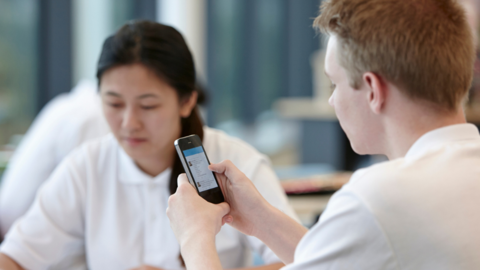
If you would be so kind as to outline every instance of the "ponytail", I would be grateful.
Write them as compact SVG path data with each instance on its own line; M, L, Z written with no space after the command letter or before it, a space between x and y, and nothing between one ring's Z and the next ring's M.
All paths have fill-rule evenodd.
M181 119L181 129L182 127L181 137L182 137L194 134L198 135L203 142L204 135L203 128L203 124L198 112L198 109L195 107L189 117ZM183 166L176 152L174 154L174 163L173 163L169 186L170 194L174 194L176 191L178 186L177 181L178 175L185 172Z

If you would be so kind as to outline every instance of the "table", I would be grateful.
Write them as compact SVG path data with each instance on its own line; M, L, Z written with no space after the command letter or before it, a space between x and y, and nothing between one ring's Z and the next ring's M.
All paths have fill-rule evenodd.
M332 194L322 194L320 195L298 195L288 196L288 200L290 204L298 216L301 223L305 226L309 228L315 224L316 219L324 210Z

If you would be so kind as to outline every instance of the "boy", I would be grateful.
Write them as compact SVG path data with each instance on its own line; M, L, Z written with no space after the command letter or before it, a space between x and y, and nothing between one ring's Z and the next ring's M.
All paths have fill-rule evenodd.
M354 150L360 154L385 154L390 161L356 172L349 183L333 196L319 222L309 232L297 223L266 203L247 178L228 160L210 167L220 178L227 203L216 205L209 204L199 197L183 175L179 177L179 189L170 199L168 213L188 269L220 269L214 247L214 235L225 222L243 232L257 237L265 243L287 264L286 269L480 269L480 210L480 136L477 127L466 123L462 105L471 82L474 53L472 36L463 11L455 0L329 0L322 5L321 14L315 21L314 25L330 35L327 51L325 70L335 89L330 100Z

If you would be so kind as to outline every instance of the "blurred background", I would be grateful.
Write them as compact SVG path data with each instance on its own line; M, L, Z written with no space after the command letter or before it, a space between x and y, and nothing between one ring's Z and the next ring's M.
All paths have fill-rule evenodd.
M199 82L206 88L207 102L201 112L207 125L221 129L231 135L242 138L270 157L280 177L286 179L338 171L350 171L385 159L381 157L359 156L352 152L347 139L327 102L331 92L330 83L323 74L323 62L326 39L311 27L313 20L318 14L319 0L61 0L0 0L0 168L4 168L15 148L37 114L47 102L61 93L68 92L83 79L95 81L95 68L103 40L128 21L134 19L154 20L176 27L185 37L194 55ZM476 78L468 104L467 115L470 122L480 123L480 83ZM465 0L470 3L469 17L473 27L477 30L477 5L475 1ZM476 68L477 79L480 67L477 63Z
M314 18L318 13L319 0L69 0L0 0L0 123L1 167L5 166L11 153L37 114L47 102L61 93L68 92L82 79L95 80L95 67L103 40L126 22L133 19L145 19L154 20L174 26L184 34L195 57L198 79L206 88L207 103L202 111L206 124L248 141L262 152L270 156L275 166L287 166L299 164L325 164L334 169L353 169L358 165L356 160L351 160L348 144L326 102L329 95L329 82L323 78L323 68L314 68L323 66L322 60L325 38L311 27Z

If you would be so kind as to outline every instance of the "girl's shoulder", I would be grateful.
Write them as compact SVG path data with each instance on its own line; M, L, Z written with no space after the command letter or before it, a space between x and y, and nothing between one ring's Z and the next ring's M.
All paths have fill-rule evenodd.
M203 144L211 163L218 163L224 160L231 160L238 168L244 172L249 171L262 162L270 163L269 157L261 153L248 143L238 138L233 137L220 130L207 127L204 127L204 135Z
M68 154L64 161L65 162L69 163L70 166L76 167L83 170L91 170L97 168L103 168L111 166L112 161L116 160L116 157L120 146L119 145L113 134L109 133L109 134L103 136L86 142L77 147L73 151Z

